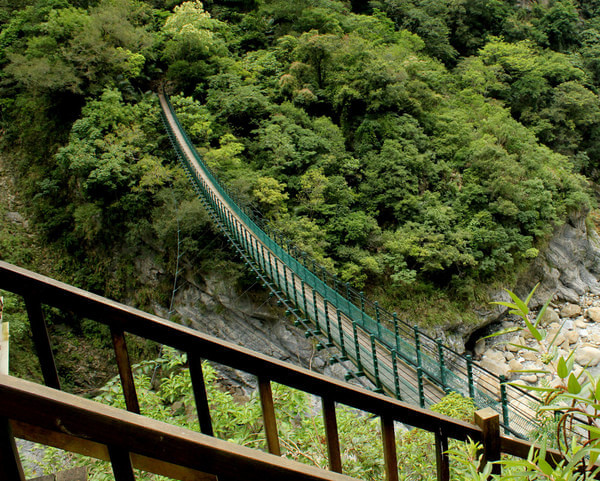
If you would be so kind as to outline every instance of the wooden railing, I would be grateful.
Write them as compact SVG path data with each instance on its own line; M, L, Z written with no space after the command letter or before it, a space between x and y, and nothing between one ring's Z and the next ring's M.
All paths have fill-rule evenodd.
M434 433L438 480L449 480L449 460L446 452L449 438L465 441L469 438L482 444L486 460L497 460L502 452L526 458L531 444L500 435L498 415L485 408L476 414L477 425L466 423L291 365L96 295L0 261L0 288L23 296L45 384L54 390L37 387L11 377L0 378L0 448L14 444L10 430L14 429L16 436L31 437L37 426L42 429L38 439L52 445L52 432L44 434L44 430L59 431L63 437L60 444L67 449L85 453L88 441L102 445L93 452L108 454L116 474L117 481L135 479L129 473L134 465L149 466L139 461L156 458L164 465L177 465L227 477L234 474L228 470L247 469L250 457L261 463L262 480L280 478L289 475L294 479L347 479L304 465L266 455L260 451L234 448L232 444L214 439L210 413L201 364L202 359L217 362L257 376L268 450L273 456L281 454L271 384L275 382L321 397L330 471L342 472L342 464L336 414L336 404L342 404L371 413L381 419L383 456L388 481L398 480L394 422L398 422ZM124 334L128 333L173 347L187 354L200 428L204 436L190 437L189 455L184 448L178 454L166 446L169 442L161 440L155 450L145 451L143 439L150 440L162 429L168 441L182 430L148 419L123 413L123 441L109 437L110 416L116 417L114 409L58 392L60 382L41 305L49 305L107 325L110 329L127 409L138 415L140 411ZM195 464L196 452L215 448L214 463L209 466ZM88 418L99 421L89 425L89 430L72 430L67 421ZM168 475L176 479L202 479L185 477L174 468ZM0 465L19 467L18 456L7 464L0 457ZM71 442L63 438L74 434L85 441ZM549 451L547 455L550 462L560 458L558 453ZM53 398L63 407L54 412L59 405L51 405ZM221 462L237 466L216 466ZM7 419L17 422L12 428ZM138 457L129 457L130 451Z
M23 474L18 463L13 435L33 441L66 449L111 462L116 480L133 480L133 467L178 479L192 480L233 480L240 479L262 481L274 479L328 481L352 481L350 477L309 466L164 423L9 376L0 375L0 448L0 477L3 481L24 480Z

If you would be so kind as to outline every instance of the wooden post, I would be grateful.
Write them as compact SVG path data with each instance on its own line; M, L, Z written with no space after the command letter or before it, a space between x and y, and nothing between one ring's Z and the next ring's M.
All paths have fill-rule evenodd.
M386 477L386 481L398 481L398 466L396 449L394 427L394 422L392 418L382 415L381 420L382 436Z
M9 420L4 417L0 417L0 479L5 480L25 481L25 478Z
M448 449L448 437L444 433L439 426L435 433L436 464L437 472L437 481L450 481L449 458L447 453Z
M115 480L116 481L135 481L135 476L133 470L130 454L129 452L121 448L109 445L108 450Z
M8 375L9 371L9 322L3 322L3 311L4 301L3 297L0 297L0 374Z
M274 407L271 385L270 380L262 376L258 376L258 384L264 424L267 443L267 446L269 453L280 456L281 454L279 443L275 412Z
M128 411L140 414L140 409L135 386L123 330L115 327L111 327L111 335L115 352L120 377L127 408Z
M202 433L210 436L214 436L207 395L203 373L201 358L195 354L188 352L188 363L192 384L200 429Z
M60 390L60 383L49 336L40 301L36 297L30 296L25 296L25 302L31 328L34 343L38 356L45 384L50 387Z
M335 472L342 473L342 465L340 447L335 407L335 403L331 398L323 396L322 399L322 405L323 411L325 432L329 459L329 469Z
M499 414L492 409L488 407L475 412L474 417L474 423L482 429L482 435L483 455L481 469L486 463L500 460L500 431ZM494 464L492 471L493 474L501 474L501 466L498 464Z

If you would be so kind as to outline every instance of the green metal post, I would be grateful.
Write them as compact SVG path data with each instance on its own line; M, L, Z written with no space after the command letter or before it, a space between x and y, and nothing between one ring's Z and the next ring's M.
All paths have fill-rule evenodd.
M397 313L393 311L393 318L394 330L395 340L396 350L400 350L399 343L399 333L398 322Z
M252 249L250 244L249 239L248 231L244 229L243 233L243 237L246 249L246 251L250 253L252 256Z
M234 220L232 215L230 212L229 219L229 227L230 231L234 236L235 234Z
M287 274L287 268L286 264L282 262L283 273L285 292L287 297L289 298L290 296L288 283Z
M346 303L346 307L349 313L353 311L351 310L350 291L350 284L351 283L347 282L345 284L346 296L345 294Z
M316 298L316 293L314 289L312 290L313 300L313 306L315 321L317 328L319 328L318 315L318 308Z
M304 313L305 317L308 317L308 313L306 296L305 285L305 281L301 279L301 284L302 294Z
M254 236L250 236L250 244L251 254L254 259L258 262L259 262L259 257L256 240Z
M378 360L377 356L376 347L375 336L372 334L370 334L370 338L372 355L372 360L376 385L377 387L375 391L378 392L383 392L381 380L379 375Z
M363 366L362 366L360 350L358 338L357 325L355 321L352 322L353 328L354 343L355 351L355 355L358 371L357 375L364 375Z
M361 320L363 325L364 325L365 305L364 291L360 291L359 296L360 296L361 316Z
M293 293L294 302L297 309L299 307L298 298L298 293L296 287L296 283L294 271L290 270L291 272L291 281Z
M331 325L329 317L328 308L328 302L326 298L325 297L323 301L324 307L324 312L326 324L326 331L328 340L327 347L333 347L334 345L332 336L331 331Z
M261 266L262 270L266 273L266 261L264 253L264 246L261 244L257 244L257 248L259 255L260 260L262 265Z
M470 396L473 400L474 398L474 390L473 369L473 365L472 356L470 355L466 355L467 367L468 386L469 390L469 398Z
M346 350L345 346L344 335L343 325L341 317L341 311L338 309L336 309L337 313L337 320L339 337L339 341L341 349L342 357L339 359L344 361L348 359Z
M509 420L508 405L506 387L506 378L503 374L499 376L500 382L500 393L501 397L502 411L505 434L509 434L508 427L509 429Z
M235 218L236 226L236 237L240 243L242 243L241 228L241 223L236 219Z
M377 328L378 336L382 337L381 336L381 325L380 318L379 305L378 301L374 301L375 309Z
M268 257L268 266L269 268L268 273L271 280L274 281L273 266L272 267L271 251L269 250L267 251Z
M420 338L418 326L415 325L413 328L414 329L415 343L415 347L417 362L417 366L418 368L422 368L421 350L420 342Z
M443 390L448 394L448 388L446 384L445 367L444 357L443 350L443 345L441 339L437 338L436 342L438 350L438 354L440 374L440 379L442 386Z
M281 291L282 287L282 286L279 273L278 265L278 261L277 257L273 257L274 261L275 276L276 284Z
M399 400L402 400L399 381L399 378L397 362L397 354L396 350L392 350L391 352L392 360L392 366L394 377L394 385L396 398Z
M423 378L423 371L422 367L418 367L417 370L418 383L419 403L421 408L425 408L425 399L424 395Z

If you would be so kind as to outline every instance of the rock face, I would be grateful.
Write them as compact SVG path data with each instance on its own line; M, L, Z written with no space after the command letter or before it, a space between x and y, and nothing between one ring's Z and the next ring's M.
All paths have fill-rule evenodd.
M600 293L600 284L597 279L600 274L600 238L596 232L587 229L586 221L587 211L581 211L571 215L566 223L557 229L547 248L534 262L528 272L519 279L519 287L518 292L529 291L537 282L541 282L533 299L532 306L540 305L553 295L558 299L577 303L580 295L589 292Z
M565 301L576 304L580 296L588 292L595 294L600 293L600 237L595 231L587 229L586 220L588 211L582 210L570 215L565 224L557 228L547 247L532 263L526 272L520 276L515 287L510 289L524 299L536 284L540 283L530 304L531 308L541 307L548 299L552 298L557 301ZM474 307L474 311L483 322L475 329L471 327L469 332L460 332L465 337L482 332L486 327L504 318L508 309L501 306L485 304ZM491 301L511 301L508 295L502 288L490 293ZM556 321L557 313L548 308L548 319L544 320L545 325Z
M338 378L343 379L346 369L340 364L329 365L328 360L330 353L326 350L318 352L311 340L305 338L304 331L294 327L291 321L285 317L283 310L272 304L264 292L247 292L241 295L237 292L228 280L214 277L205 277L202 284L195 280L186 279L185 287L179 290L173 307L184 323L202 332L278 359ZM240 386L244 390L254 385L254 378L224 368L219 370L223 376L229 378L234 389ZM166 313L162 307L155 306L156 313L164 317ZM350 367L350 362L345 363Z

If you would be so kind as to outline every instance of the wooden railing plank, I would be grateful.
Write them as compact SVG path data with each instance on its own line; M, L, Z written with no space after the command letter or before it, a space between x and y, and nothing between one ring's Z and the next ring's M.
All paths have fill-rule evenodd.
M300 463L198 433L85 399L9 376L0 375L0 416L10 415L10 419L86 440L112 446L138 454L212 474L225 479L243 479L247 481L269 481L274 480L297 481L350 481L354 478Z
M128 332L188 352L202 352L204 358L225 364L231 367L319 396L325 395L333 402L339 403L426 430L437 433L437 445L442 454L448 438L463 440L470 439L484 443L487 459L498 459L501 451L521 457L526 457L532 444L527 442L499 435L499 429L482 424L483 428L459 421L385 397L268 357L182 326L65 284L0 261L0 288L23 295L36 332L39 356L47 358L44 376L47 384L60 387L51 347L41 308L42 303L70 311L112 327L118 341ZM560 453L548 449L547 460L553 465L562 459ZM129 360L124 362L125 357L118 355L130 373ZM132 458L145 458L135 453ZM124 355L128 354L123 341Z
M123 389L123 393L128 411L140 414L140 409L130 362L123 329L111 325L111 334L121 382Z
M107 446L87 439L78 438L68 434L54 431L16 421L11 421L15 437L47 446L51 446L62 450L105 461L110 461ZM135 469L181 481L220 481L213 475L134 453L131 453L132 464Z
M500 452L523 458L527 458L532 447L532 442L505 436L500 436ZM546 460L552 467L556 467L561 461L566 461L566 460L562 453L556 449L546 448ZM541 449L541 446L535 444L536 448Z
M188 362L194 395L197 413L199 421L200 429L202 433L210 436L214 436L207 393L202 368L202 361L200 357L192 353L188 353Z
M8 418L4 416L0 416L0 480L26 481L21 463L10 423Z
M40 299L35 296L29 295L25 295L25 302L31 328L34 345L37 352L44 381L47 386L60 389L60 382L53 353L51 343L43 313Z
M440 424L449 437L463 441L469 438L481 442L481 429L470 424L419 408L307 370L196 331L113 301L0 261L0 288L21 294L33 290L43 303L75 312L82 316L107 325L109 318L112 325L118 325L125 331L175 348L185 352L201 352L203 357L255 375L266 375L272 380L318 396L326 393L337 402L377 415L385 415L415 427L431 431Z
M268 451L272 454L280 457L281 453L274 406L270 379L263 376L258 376L258 382L259 392L266 438Z
M335 402L327 396L322 396L322 406L323 412L325 433L328 451L329 467L331 471L342 473L342 466L340 446L336 413L335 406Z

